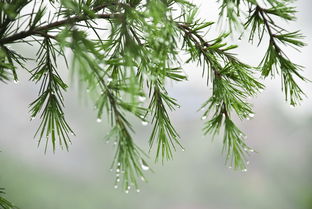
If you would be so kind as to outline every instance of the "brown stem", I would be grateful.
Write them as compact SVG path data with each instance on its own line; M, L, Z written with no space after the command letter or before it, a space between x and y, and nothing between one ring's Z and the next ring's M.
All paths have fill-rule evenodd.
M31 29L27 31L22 31L11 36L0 39L0 45L4 44L11 43L17 40L23 39L32 35L40 34L42 33L50 30L56 28L66 25L78 22L84 21L90 19L90 17L84 15L82 16L77 16L71 17L67 19L62 20L55 22L42 26ZM96 17L96 18L101 19L107 19L119 16L119 14L98 14Z

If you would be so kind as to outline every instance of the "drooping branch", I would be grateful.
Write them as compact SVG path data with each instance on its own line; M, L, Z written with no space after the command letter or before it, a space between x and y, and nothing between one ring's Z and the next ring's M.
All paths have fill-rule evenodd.
M11 43L17 40L20 40L30 36L35 35L43 36L43 34L50 30L61 27L62 26L69 25L75 23L92 19L104 19L115 18L121 15L119 14L97 14L95 18L91 18L88 16L84 15L71 17L63 20L54 22L46 25L34 28L26 31L22 31L13 35L6 37L0 39L0 45L5 44Z

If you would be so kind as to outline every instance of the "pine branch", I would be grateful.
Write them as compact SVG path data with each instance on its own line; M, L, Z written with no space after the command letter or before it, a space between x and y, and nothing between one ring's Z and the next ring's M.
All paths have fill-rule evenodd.
M75 16L64 20L58 21L39 27L30 29L26 31L22 31L18 33L8 37L1 38L0 41L0 45L5 44L11 43L17 40L20 40L33 35L37 35L41 36L46 33L45 32L53 29L72 24L83 21L90 20L91 18L83 14L82 16ZM98 19L108 19L114 17L118 17L119 14L100 14L96 15L97 20ZM92 19L96 19L94 18L92 18Z
M293 7L289 7L275 1L270 9L264 9L254 2L254 8L248 20L245 24L245 28L251 27L250 40L254 39L255 32L258 31L259 37L259 44L261 43L265 31L267 31L269 38L269 45L266 53L260 64L262 70L262 74L265 78L270 75L274 76L277 73L281 73L282 89L284 92L286 101L290 100L290 104L294 106L299 104L305 94L296 82L296 77L303 81L307 81L308 80L299 73L302 69L302 66L296 64L291 61L283 51L278 42L294 47L301 47L305 45L301 40L303 37L298 31L289 33L279 27L273 20L271 16L273 15L286 20L294 20L294 15L295 11Z
M186 46L192 59L197 60L203 60L208 69L203 68L203 71L208 70L207 85L210 78L213 85L212 96L202 106L203 109L207 108L202 117L203 121L208 117L210 112L214 112L212 117L209 121L205 123L204 134L212 133L214 135L219 132L220 128L224 125L224 138L223 142L224 146L223 150L226 152L226 161L236 169L240 169L245 171L246 167L245 159L247 154L252 150L244 142L245 136L236 126L232 120L230 115L233 109L240 119L248 119L254 115L250 105L246 101L247 97L256 95L264 86L255 79L251 67L241 62L234 56L227 51L237 47L235 46L226 46L222 41L226 34L220 36L214 40L210 41L205 41L203 37L199 34L197 27L201 29L210 25L202 22L198 25L189 26L179 24L179 28L183 31Z
M262 8L256 0L221 0L220 14L228 17L230 33L222 33L215 37L207 39L207 32L214 23L196 18L198 8L187 1L172 1L152 0L145 2L137 0L123 2L98 0L86 1L65 0L49 1L56 9L51 12L42 0L38 5L34 0L32 12L24 15L22 9L32 1L18 0L14 4L10 1L0 2L0 80L5 82L12 79L18 81L17 67L20 66L30 72L32 82L41 83L38 98L30 105L31 117L40 116L41 122L36 134L40 141L47 136L46 147L51 141L54 152L58 143L68 149L69 135L73 133L66 121L63 113L64 103L63 93L68 87L58 74L57 58L62 57L67 61L64 51L70 49L73 55L72 66L73 72L79 82L81 90L86 90L94 101L97 112L97 123L105 118L110 122L111 128L107 141L113 140L116 147L116 152L111 168L116 173L115 188L122 182L122 188L128 193L131 186L138 190L138 179L145 181L144 172L150 169L147 161L148 157L135 143L132 123L128 120L129 116L134 116L141 121L144 127L150 121L153 127L148 142L151 149L156 146L156 160L173 159L173 151L179 146L183 149L180 143L179 135L172 122L169 112L179 107L176 99L170 96L166 89L167 81L183 82L187 79L181 69L184 63L194 62L203 68L203 75L207 80L207 84L212 86L212 94L202 106L203 111L202 120L209 118L204 124L204 133L214 136L223 131L223 151L230 166L246 172L247 156L254 151L245 142L246 135L239 129L234 119L235 115L241 120L249 119L255 116L251 105L246 98L256 96L265 86L256 79L259 68L252 67L240 61L232 51L239 46L228 44L224 41L228 36L239 29L244 15L243 4L250 8L245 27L250 29L249 39L251 43L258 36L260 44L266 34L269 38L269 47L260 65L263 78L280 72L282 79L282 86L286 97L293 106L300 101L304 94L298 85L296 79L307 81L300 73L301 66L291 62L283 51L283 44L297 49L305 45L301 40L303 36L298 31L289 32L275 23L275 18L290 21L295 19L295 9L289 5L290 0L264 0ZM31 44L35 42L41 45L36 60L37 68L29 70L25 66L28 59L8 47L14 43ZM187 53L189 59L184 62L179 56L181 50Z
M18 208L14 206L11 202L4 198L3 195L5 194L4 189L5 188L0 188L0 208L3 209L18 209Z
M46 137L46 146L45 150L46 152L49 139L50 136L51 138L53 150L55 152L57 137L59 138L59 143L61 147L65 145L66 149L68 149L68 145L70 142L70 134L74 135L72 130L67 123L64 117L64 113L62 109L64 105L63 100L63 96L61 90L66 90L67 86L62 80L57 72L56 67L56 58L55 49L52 44L49 38L45 38L42 43L41 47L37 53L38 57L37 61L38 65L32 72L32 76L30 80L37 82L41 81L41 87L39 93L39 97L35 101L30 104L31 119L33 119L37 116L40 111L42 111L40 118L42 119L38 129L35 136L39 136L38 146L40 144L43 137Z

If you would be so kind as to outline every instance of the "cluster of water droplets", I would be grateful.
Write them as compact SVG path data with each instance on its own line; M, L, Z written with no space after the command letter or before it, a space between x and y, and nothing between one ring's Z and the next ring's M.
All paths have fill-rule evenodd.
M125 172L121 170L121 163L119 162L117 163L116 172L116 178L114 188L117 189L118 189L118 184L119 184L121 180L120 177L121 173L123 173ZM141 159L140 162L142 170L147 171L150 169L149 167L143 159ZM131 187L132 186L128 185L128 181L126 180L125 179L125 183L127 186L124 192L127 194L128 194L131 188ZM140 179L145 182L145 180L144 176L141 176ZM140 192L140 189L138 188L136 188L136 192ZM112 172L113 170L111 167L110 171ZM134 185L134 183L131 184Z

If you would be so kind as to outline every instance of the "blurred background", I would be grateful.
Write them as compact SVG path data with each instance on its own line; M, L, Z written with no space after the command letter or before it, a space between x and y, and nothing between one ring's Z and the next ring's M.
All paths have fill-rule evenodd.
M40 120L31 121L27 106L36 98L39 87L28 81L29 75L20 70L20 83L1 84L0 93L1 102L0 115L0 186L6 188L7 198L23 209L141 209L145 208L152 209L273 209L312 209L312 151L312 88L311 83L300 83L307 96L300 107L292 108L286 103L280 89L280 79L264 81L267 86L264 92L256 98L249 99L254 104L255 118L249 121L243 121L238 124L248 135L247 143L259 153L251 155L249 161L248 172L233 171L224 164L224 157L221 152L222 144L219 136L212 143L211 136L203 136L202 129L201 113L197 111L209 95L209 88L205 84L205 79L201 79L201 69L193 65L185 65L184 71L189 75L189 81L182 83L168 83L169 94L177 99L182 107L170 115L180 135L185 151L177 150L172 161L153 165L155 173L147 172L148 183L140 183L140 193L131 190L129 194L113 188L114 174L109 171L114 152L114 145L105 143L104 137L109 129L109 125L105 121L96 124L96 113L92 110L93 105L79 93L76 86L72 84L65 96L66 116L76 135L72 140L69 152L58 150L53 154L51 149L44 155L44 146L37 147L37 140L32 138ZM296 1L298 12L298 21L287 26L291 30L301 29L309 45L299 53L291 49L287 50L289 57L297 63L305 67L304 75L311 80L312 28L311 16L312 2L307 0ZM234 37L232 42L241 45L236 52L242 60L254 65L258 64L266 47L257 49L245 41L237 41ZM202 16L211 20L217 20L217 4L213 1L203 0L194 2L200 6ZM141 147L147 150L147 142L151 127L143 127L139 121L133 121L136 131L136 140ZM36 53L36 49L27 46L19 49L29 56ZM64 66L63 75L65 79L70 76ZM151 162L155 155L151 153Z

